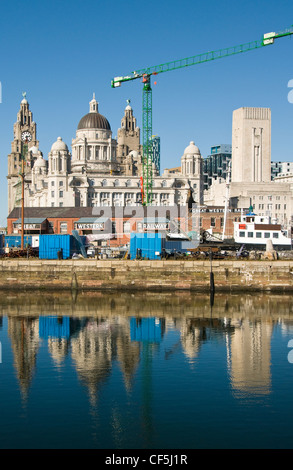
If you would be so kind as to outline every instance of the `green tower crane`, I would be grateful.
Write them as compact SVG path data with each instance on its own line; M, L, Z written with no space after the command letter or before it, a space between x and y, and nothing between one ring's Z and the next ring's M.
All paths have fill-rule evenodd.
M111 82L112 88L120 87L122 83L134 80L141 79L143 86L142 125L143 127L143 167L142 184L143 204L148 205L152 203L152 190L153 184L152 165L153 161L152 156L152 99L151 76L166 72L199 64L249 51L273 44L276 39L283 37L288 36L293 34L293 26L283 31L277 33L273 32L269 33L263 35L262 39L239 45L214 51L211 51L190 57L169 62L133 71L130 75L115 77Z

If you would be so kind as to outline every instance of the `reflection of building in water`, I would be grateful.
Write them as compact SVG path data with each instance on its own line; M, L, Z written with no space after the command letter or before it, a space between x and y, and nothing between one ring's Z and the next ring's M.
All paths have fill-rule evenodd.
M261 395L270 393L271 385L271 377L270 368L271 360L270 345L273 325L267 322L251 322L244 320L241 327L236 329L230 340L230 344L228 353L230 366L231 384L234 391L251 394L259 394Z
M130 391L132 385L132 381L140 361L140 344L131 341L129 333L129 322L127 317L121 316L120 315L119 320L118 331L116 345L117 343L117 358L123 375L125 386L127 391Z
M234 327L224 321L224 319L214 318L183 318L175 321L176 327L180 329L181 343L183 352L190 361L193 361L199 354L202 344L207 341L212 341L215 339L224 341L226 333L230 333L234 331Z
M181 342L182 348L184 353L189 360L195 359L198 355L200 349L201 339L201 332L199 328L195 328L188 322L184 322L180 328Z
M59 338L49 337L48 340L48 350L51 355L52 358L57 366L61 366L65 359L68 354L69 350L70 344L68 340L64 338Z
M88 389L91 399L94 404L96 397L96 393L100 385L110 374L112 366L112 361L115 354L115 332L113 333L110 322L97 319L89 319L85 328L79 332L78 336L72 339L71 343L72 357L75 362L79 378Z
M54 361L57 365L61 365L68 353L70 342L70 338L78 332L82 328L85 323L85 319L72 318L67 316L39 316L39 333L40 339L44 339L48 341L48 349Z
M131 381L140 360L140 344L130 343L129 324L127 317L117 317L109 319L87 319L87 324L71 341L72 358L74 359L79 377L84 385L88 388L92 403L96 401L96 396L101 384L109 377L112 369L113 361L118 360L124 378L125 386L128 391L131 386Z
M14 359L14 364L16 369L21 391L24 398L27 398L27 396L31 381L35 370L37 353L39 345L39 337L38 318L24 317L8 317L8 334L11 341Z

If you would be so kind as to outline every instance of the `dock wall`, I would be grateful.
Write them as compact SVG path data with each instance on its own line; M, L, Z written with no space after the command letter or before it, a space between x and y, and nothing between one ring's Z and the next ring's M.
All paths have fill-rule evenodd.
M223 292L260 291L293 292L293 260L258 261L238 260L213 260L211 265L209 260L205 261L195 260L165 260L156 261L134 260L37 260L33 259L23 260L12 260L2 259L0 263L0 289L33 290L47 289L58 290L119 290L162 291L185 290L204 292L210 292L210 272L213 272L215 291Z

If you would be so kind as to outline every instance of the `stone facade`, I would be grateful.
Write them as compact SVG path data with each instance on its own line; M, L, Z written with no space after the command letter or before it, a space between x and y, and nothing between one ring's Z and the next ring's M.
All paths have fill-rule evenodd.
M39 149L39 144L36 138L36 127L26 99L21 102L21 108L15 125L14 138L12 145L12 152L8 157L8 212L20 205L20 198L16 197L20 186L18 178L20 169L21 141L21 133L29 128L32 138L28 145L29 149L25 170L25 207L72 207L133 206L142 204L141 178L142 174L142 148L140 144L140 132L129 101L125 109L117 139L113 139L109 122L98 110L98 103L93 95L90 105L89 113L82 117L76 131L76 136L72 141L72 155L60 136L53 144L46 161ZM199 150L192 141L185 150L182 159L181 171L175 174L166 174L160 176L153 162L152 206L161 206L184 205L192 202L199 202L202 197L202 187L201 180L202 158Z
M258 183L271 181L271 110L268 108L250 108L245 107L237 109L233 113L232 136L232 181L237 182Z
M211 265L210 260L203 261L199 260L182 261L164 260L153 261L125 260L122 264L120 260L113 260L103 261L95 260L0 260L0 283L1 289L13 290L32 289L36 292L38 289L85 291L114 291L121 290L143 292L147 290L154 291L181 291L210 292L210 273ZM212 266L216 292L269 292L292 293L293 289L293 260L264 261L212 260Z

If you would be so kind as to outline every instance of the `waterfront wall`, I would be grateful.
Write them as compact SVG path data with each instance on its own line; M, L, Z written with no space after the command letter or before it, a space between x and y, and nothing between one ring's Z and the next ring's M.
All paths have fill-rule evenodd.
M293 260L257 261L215 260L211 261L189 260L162 260L156 261L134 260L43 260L27 259L12 260L4 259L0 261L0 289L21 290L25 289L36 290L42 289L61 290L117 290L162 291L185 290L204 292L210 292L210 273L212 268L214 280L215 291L224 292L258 291L289 292L293 291Z

